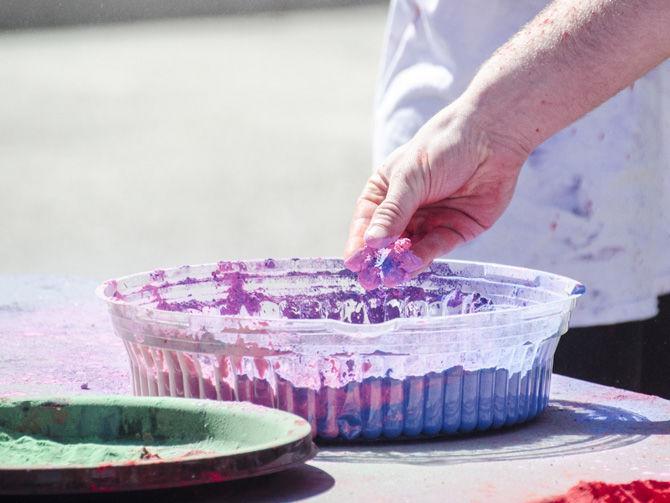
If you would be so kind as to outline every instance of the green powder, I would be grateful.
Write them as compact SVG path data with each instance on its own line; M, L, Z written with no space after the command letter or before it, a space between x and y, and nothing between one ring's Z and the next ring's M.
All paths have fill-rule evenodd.
M297 440L310 434L309 424L289 414L269 409L263 409L246 404L223 404L218 402L162 397L128 397L120 396L98 397L87 396L50 399L0 399L0 468L24 468L81 466L94 467L107 464L124 464L177 461L199 457L232 455L247 452L260 446L272 446L290 439Z
M5 468L12 468L59 465L64 466L86 465L88 466L109 463L122 463L161 460L167 461L218 453L222 450L233 453L240 445L226 442L209 440L192 443L175 444L163 443L148 444L124 440L105 441L94 438L78 438L74 441L56 441L42 437L25 435L0 429L0 467Z

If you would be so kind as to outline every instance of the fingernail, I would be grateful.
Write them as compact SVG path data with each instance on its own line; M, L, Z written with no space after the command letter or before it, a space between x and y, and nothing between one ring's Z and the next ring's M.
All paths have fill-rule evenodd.
M374 248L383 248L395 240L395 238L391 236L388 236L386 230L382 227L376 224L369 227L366 231L364 237L366 244Z

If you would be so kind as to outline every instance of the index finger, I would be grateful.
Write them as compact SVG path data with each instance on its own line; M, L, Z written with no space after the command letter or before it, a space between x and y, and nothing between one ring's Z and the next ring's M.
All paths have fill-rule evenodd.
M362 249L365 245L364 234L376 209L385 198L388 186L379 174L375 173L367 182L361 194L356 202L350 226L344 253L345 262L352 258L356 252Z

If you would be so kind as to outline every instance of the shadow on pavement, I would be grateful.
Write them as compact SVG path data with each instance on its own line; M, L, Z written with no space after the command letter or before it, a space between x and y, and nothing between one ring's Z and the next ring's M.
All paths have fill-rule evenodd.
M643 416L623 409L602 405L558 400L551 402L546 411L530 423L496 431L457 437L414 441L400 441L393 443L371 443L348 446L322 445L316 460L355 463L388 462L419 465L445 465L497 461L560 457L590 452L614 449L639 442L652 435L670 435L670 421L651 421Z
M17 497L19 501L27 503L47 501L51 503L118 502L130 503L159 501L163 503L180 502L217 502L258 501L286 502L299 501L325 492L334 486L335 480L325 471L309 465L304 465L277 473L259 477L235 481L181 488L92 495L66 495L35 497ZM0 501L4 501L0 495Z

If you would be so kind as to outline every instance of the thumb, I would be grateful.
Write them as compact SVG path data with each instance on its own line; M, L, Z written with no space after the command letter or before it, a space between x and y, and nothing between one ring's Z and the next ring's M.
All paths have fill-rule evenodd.
M405 230L419 206L419 199L416 194L416 190L411 185L406 177L395 176L389 180L389 187L384 199L375 210L364 236L366 244L373 248L382 248L400 236Z

